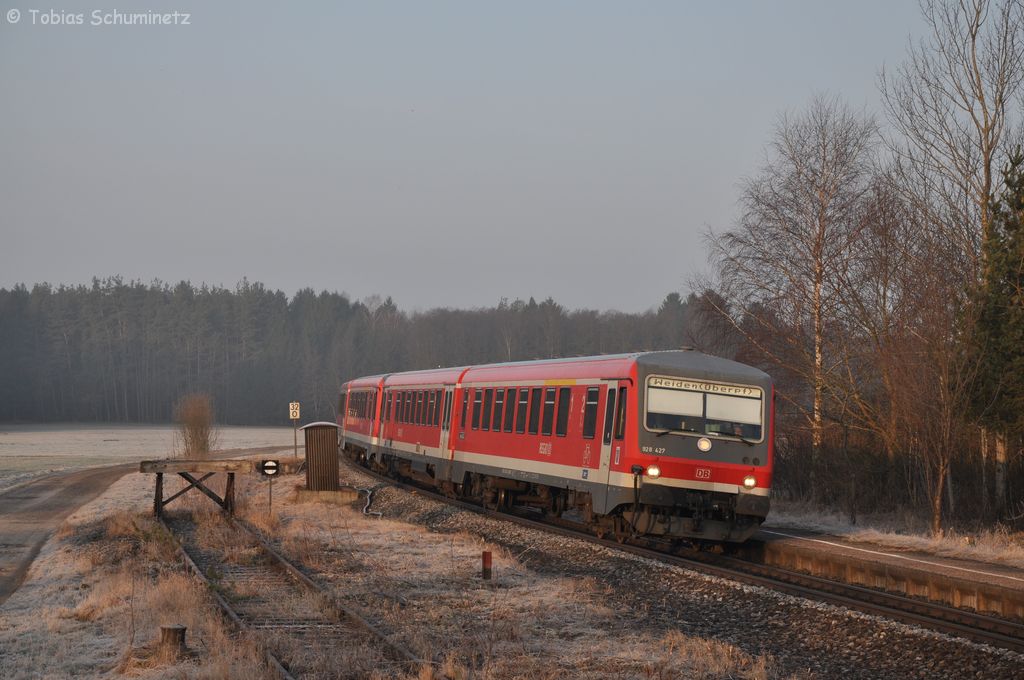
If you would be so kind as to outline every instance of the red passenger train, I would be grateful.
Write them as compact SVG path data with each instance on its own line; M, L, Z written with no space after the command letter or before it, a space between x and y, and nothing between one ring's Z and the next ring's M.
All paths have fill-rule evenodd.
M657 536L695 540L742 542L752 535L768 513L773 457L774 390L770 377L756 368L691 350L679 350L485 365L377 375L354 380L342 385L338 413L345 452L376 469L427 483L448 493L493 507L533 506L558 517L568 512L600 534Z

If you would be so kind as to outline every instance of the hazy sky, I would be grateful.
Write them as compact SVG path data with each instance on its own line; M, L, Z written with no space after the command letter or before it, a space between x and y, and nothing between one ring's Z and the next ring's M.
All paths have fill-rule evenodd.
M923 31L916 2L906 0L747 2L549 2L95 3L0 1L0 288L20 282L82 283L108 275L233 286L244 276L291 294L301 287L393 296L401 308L492 306L501 298L553 297L567 306L638 311L652 306L708 265L701 232L732 226L739 180L756 173L779 113L800 110L817 91L837 94L853 106L878 113L877 70L902 61L908 38ZM115 11L190 11L190 26L90 25L95 18L111 20ZM43 25L49 10L82 15L83 25Z

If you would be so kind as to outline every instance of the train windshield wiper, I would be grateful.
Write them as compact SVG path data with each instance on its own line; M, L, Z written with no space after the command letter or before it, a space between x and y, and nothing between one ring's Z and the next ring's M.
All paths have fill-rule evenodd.
M660 437L670 433L699 433L696 429L687 428L670 428L664 429L656 433L655 437Z

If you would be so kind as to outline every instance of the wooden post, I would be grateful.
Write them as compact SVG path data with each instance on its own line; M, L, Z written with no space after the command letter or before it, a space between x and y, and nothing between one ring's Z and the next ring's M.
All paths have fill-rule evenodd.
M483 580L491 580L492 574L492 556L491 551L483 551L482 556L482 576Z
M228 515L233 515L235 506L234 498L235 476L235 472L229 472L227 475L227 480L225 488L224 501L224 508Z
M185 639L186 627L181 625L173 625L169 626L161 626L160 640L158 649L160 657L165 660L169 661L178 659L185 655L187 651L185 643Z
M163 495L163 473L158 472L156 476L154 502L154 514L158 517L162 517Z

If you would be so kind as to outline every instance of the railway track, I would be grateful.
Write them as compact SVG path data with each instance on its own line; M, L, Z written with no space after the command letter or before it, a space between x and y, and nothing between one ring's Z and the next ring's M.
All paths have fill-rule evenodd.
M225 615L237 629L250 632L266 655L268 663L281 679L352 677L367 677L374 671L415 673L428 664L327 592L301 572L298 567L282 555L255 530L241 521L225 517L230 531L228 541L201 541L200 529L190 518L175 516L163 520L165 526L177 540L179 549L187 565L206 584Z
M925 628L934 631L1024 654L1024 625L1010 620L932 603L883 591L853 585L695 549L668 548L664 543L645 540L627 540L622 542L598 537L580 525L562 520L544 520L529 512L501 512L449 497L418 485L396 480L346 460L347 464L381 481L479 514L586 541L646 558L820 602L831 604Z

